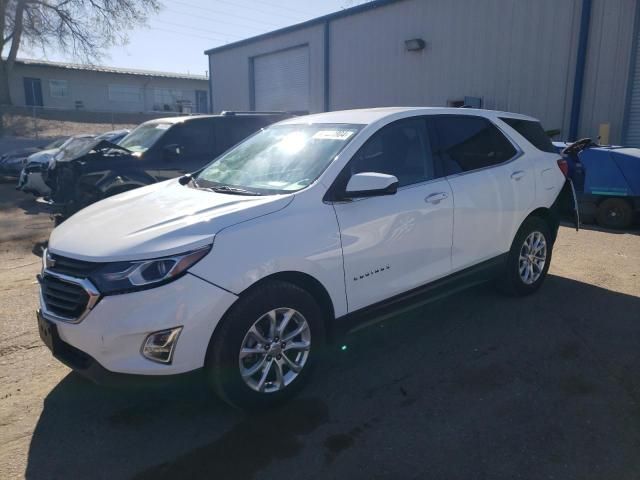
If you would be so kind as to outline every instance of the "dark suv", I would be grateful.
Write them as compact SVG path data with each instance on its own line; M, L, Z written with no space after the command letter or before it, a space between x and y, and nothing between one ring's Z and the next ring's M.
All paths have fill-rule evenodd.
M117 144L102 140L89 141L81 149L61 150L43 173L44 180L51 189L50 203L59 218L63 219L90 204L112 195L199 170L235 144L269 124L291 117L294 113L280 112L223 112L219 115L176 117L151 120L139 125Z

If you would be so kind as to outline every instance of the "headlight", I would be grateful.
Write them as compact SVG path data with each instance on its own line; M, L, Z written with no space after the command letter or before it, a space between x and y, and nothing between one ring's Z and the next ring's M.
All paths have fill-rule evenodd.
M97 270L91 277L99 291L103 294L125 293L131 291L154 287L174 280L182 275L192 266L204 257L210 251L211 245L197 250L177 255L142 261L118 262L106 264Z

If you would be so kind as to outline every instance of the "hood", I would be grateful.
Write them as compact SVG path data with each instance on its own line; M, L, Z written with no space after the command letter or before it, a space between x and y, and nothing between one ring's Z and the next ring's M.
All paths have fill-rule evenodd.
M41 149L36 147L31 147L15 150L10 151L1 155L0 157L1 159L18 158L28 157L30 155L37 152L41 151Z
M86 155L91 152L102 152L108 150L118 150L129 154L132 152L127 149L109 141L95 138L76 146L75 144L68 148L61 149L59 154L56 154L55 158L56 162L66 162L78 159Z
M181 253L212 243L215 234L226 227L277 211L288 206L294 195L254 196L231 195L196 189L182 185L175 179L145 187L111 197L91 205L72 216L52 232L48 246L49 250L53 253L81 260L102 262L146 259Z
M60 149L50 149L46 150L42 150L29 156L27 160L27 164L36 163L48 163L59 150Z

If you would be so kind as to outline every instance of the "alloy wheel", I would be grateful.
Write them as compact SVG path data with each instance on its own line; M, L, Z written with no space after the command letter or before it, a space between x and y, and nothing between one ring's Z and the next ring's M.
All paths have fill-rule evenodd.
M536 282L542 274L547 260L547 244L544 235L538 231L534 231L527 236L521 248L519 256L519 274L521 279L525 284L530 285Z
M311 345L311 333L308 322L302 314L293 308L277 308L266 313L256 320L246 334L242 342L239 354L239 366L242 379L252 390L262 393L271 393L283 390L300 374L307 361Z

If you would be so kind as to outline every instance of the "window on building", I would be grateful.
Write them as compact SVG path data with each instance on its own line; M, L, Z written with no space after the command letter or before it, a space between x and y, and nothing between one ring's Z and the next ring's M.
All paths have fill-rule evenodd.
M426 129L425 120L419 119L413 119L399 120L385 127L370 138L360 149L351 161L349 166L351 175L363 172L375 172L397 176L400 186L419 183L433 178L432 162Z
M161 88L153 88L153 95L154 100L153 105L153 110L160 111L180 111L180 106L183 101L183 92L177 89Z
M140 102L142 99L142 88L136 86L120 85L112 84L108 86L108 95L109 101L114 102Z
M438 151L442 159L444 170L447 175L474 170L499 164L507 161L518 153L515 148L496 126L486 119L472 116L437 116L432 119L436 129L439 145Z
M49 80L49 93L52 97L59 98L65 97L69 95L69 83L65 80Z
M512 118L500 118L502 120L515 130L534 146L541 151L552 153L556 153L556 150L549 137L545 132L539 122Z

